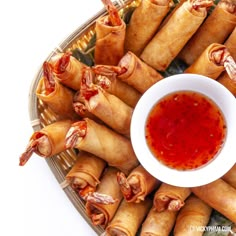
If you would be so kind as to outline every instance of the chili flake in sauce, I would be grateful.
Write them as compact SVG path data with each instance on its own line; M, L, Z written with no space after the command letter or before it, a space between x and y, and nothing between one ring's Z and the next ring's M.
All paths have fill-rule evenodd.
M212 160L220 150L224 142L226 134L226 125L224 117L218 106L209 98L197 92L189 91L180 91L169 94L156 103L152 109L146 121L146 140L151 151L158 160L168 167L180 170L188 170L198 168Z

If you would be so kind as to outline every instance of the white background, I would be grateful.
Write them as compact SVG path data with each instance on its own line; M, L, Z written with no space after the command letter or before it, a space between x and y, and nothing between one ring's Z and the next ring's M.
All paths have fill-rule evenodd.
M1 189L0 194L0 235L5 236L11 236L15 235L22 236L51 236L55 235L59 236L72 235L92 236L96 234L81 217L60 187L43 158L33 155L27 164L23 167L18 166L20 154L23 152L33 131L30 124L28 109L28 96L31 82L40 67L50 52L78 27L94 14L103 8L103 3L99 0L69 0L65 1L59 0L43 0L37 1L23 0L19 1L15 0L2 1L0 9L0 81L1 121L0 125L1 129L0 185Z

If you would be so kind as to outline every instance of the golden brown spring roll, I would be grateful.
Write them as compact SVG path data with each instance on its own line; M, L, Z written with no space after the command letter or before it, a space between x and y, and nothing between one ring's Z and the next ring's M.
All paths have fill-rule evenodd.
M76 162L72 168L65 177L67 181L76 192L84 199L86 199L87 195L90 193L95 191L97 186L100 182L100 177L106 165L106 162L100 158L97 157L92 154L86 152L80 151Z
M64 120L62 121L57 121L45 127L38 131L35 131L30 138L28 145L26 148L25 152L20 156L20 161L19 165L22 166L26 164L26 163L32 155L34 153L35 153L40 156L47 158L66 150L65 144L65 140L67 132L68 132L70 127L71 127L72 121L68 120Z
M192 188L191 189L193 193L205 202L210 206L219 212L227 218L233 222L236 223L236 189L234 188L223 180L219 179L215 181L206 185L201 186Z
M72 89L78 91L80 88L81 79L83 75L83 70L88 67L84 64L76 59L76 58L72 56L70 52L65 52L67 53L60 53L51 58L51 62L53 66L53 70L59 81L59 82Z
M102 87L103 89L119 98L123 101L128 105L132 107L135 107L137 103L141 96L141 93L139 92L131 86L125 83L119 79L112 77L109 78L105 76L99 75L98 74L95 78L95 79L94 83Z
M186 201L184 206L180 211L177 217L174 229L174 235L177 236L181 236L185 235L192 236L201 236L203 235L203 231L198 230L197 231L198 227L202 227L206 226L209 221L212 210L213 209L209 206L207 204L197 197L193 195L191 195Z
M200 26L204 20L207 15L207 7L213 3L210 1L206 1L188 0L181 5L173 14L163 27L159 30L150 42L146 46L141 54L141 59L151 66L160 71L164 71L169 65Z
M192 65L189 66L185 71L185 73L191 73L200 74L209 77L213 79L217 79L220 74L225 70L224 63L227 59L228 58L226 57L230 55L225 45L216 43L213 43L208 46Z
M86 204L85 206L87 215L89 216L91 220L94 225L100 225L104 227L110 222L114 215L122 199L122 195L120 191L119 186L116 180L117 169L112 167L108 167L103 175L96 191L88 196L87 199Z
M94 55L95 63L96 64L116 65L124 54L124 45L126 26L125 22L121 19L117 10L113 4L110 0L102 0L107 9L109 15L103 16L97 19L95 27L96 36L95 51Z
M217 80L223 85L235 96L236 96L236 79L229 75L227 71L226 71L222 73ZM234 60L236 60L236 26L233 31L230 35L226 42L223 44L226 46Z
M99 117L97 117L88 110L85 104L85 101L81 94L81 92L79 89L75 94L73 100L73 107L76 113L77 114L81 117L84 118L86 117L96 121L96 122L101 123L103 122L97 118Z
M158 212L165 211L163 210L177 211L181 209L181 207L183 207L185 203L185 199L189 196L191 192L190 188L180 187L174 186L164 183L161 184L161 185L154 195L153 204Z
M116 75L118 79L130 85L140 92L141 93L143 93L154 84L163 78L163 76L154 69L145 63L133 53L131 52L127 52L122 58L119 63L118 66L107 66L99 65L93 68L98 73L105 75L112 76Z
M123 136L117 133L103 125L99 124L89 118L85 118L81 121L75 122L71 127L67 135L66 140L66 144L67 148L72 147L89 152L105 160L111 166L116 167L122 171L127 174L134 168L139 164L132 147L130 140Z
M117 177L118 182L120 186L121 190L122 193L127 202L133 202L138 203L145 200L146 196L153 191L159 186L161 182L157 179L152 176L151 174L146 171L142 165L139 165L139 166L132 170L133 171L129 174L127 178L126 177L124 173L120 172L118 172Z
M143 224L142 225L141 232L140 236L169 236L170 233L174 225L176 219L177 213L177 211L170 211L166 210L161 212L156 211L155 207L152 207L147 216Z
M73 102L74 92L68 88L59 83L57 79L55 78L53 73L51 64L45 61L43 65L43 76L39 81L36 90L36 96L46 104L48 105L58 118L59 119L74 119L78 116L77 115L74 110L73 106Z
M114 217L107 227L106 230L106 235L109 236L132 236L136 235L137 232L140 225L149 211L152 205L152 201L151 200L147 198L146 200L138 204L134 203L127 202L127 201L123 199Z
M125 48L127 51L131 51L138 56L139 56L144 48L147 44L152 38L156 32L160 24L170 9L170 4L171 0L143 0L140 4L134 11L132 15L129 23L126 30L125 44Z
M93 76L91 70L87 70L83 79L82 78L81 90L81 94L84 99L86 108L93 114L101 120L107 125L114 130L119 133L128 137L130 137L130 128L131 120L133 109L117 97L107 92L97 85L93 84Z
M189 41L180 53L179 57L189 65L191 65L200 55L204 51L206 47L212 43L223 43L225 40L233 30L236 24L236 11L235 2L232 0L221 0L210 15L194 35Z
M236 188L236 163L223 177L222 175L222 179L229 184L235 188Z

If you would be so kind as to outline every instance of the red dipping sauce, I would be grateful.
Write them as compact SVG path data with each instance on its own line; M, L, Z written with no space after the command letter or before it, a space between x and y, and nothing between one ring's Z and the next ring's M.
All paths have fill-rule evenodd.
M198 168L211 161L222 148L226 134L226 125L224 117L221 111L213 101L207 97L197 92L187 91L180 91L169 94L155 104L148 116L145 129L146 135L146 140L151 151L160 162L169 167L179 170L189 170Z

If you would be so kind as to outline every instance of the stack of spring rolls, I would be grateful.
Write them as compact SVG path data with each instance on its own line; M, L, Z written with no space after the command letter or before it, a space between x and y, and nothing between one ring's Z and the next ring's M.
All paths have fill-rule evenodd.
M64 187L71 187L81 198L84 202L87 214L95 226L99 225L104 228L104 235L111 236L133 236L138 234L144 236L192 235L203 235L203 230L196 230L207 225L214 210L220 213L236 225L236 165L220 179L206 185L192 188L184 188L163 183L148 173L138 161L133 149L130 139L130 126L133 110L139 99L148 88L164 78L163 73L176 59L186 62L186 68L182 73L195 73L205 75L218 81L236 96L236 20L236 3L232 0L221 0L217 5L211 0L184 0L176 4L169 0L141 0L133 11L129 22L124 22L121 14L110 0L102 0L107 10L108 14L97 19L95 27L96 37L94 48L94 66L89 66L73 57L71 52L59 53L43 63L43 73L35 92L38 99L55 116L47 118L51 121L40 130L33 133L24 152L20 155L20 165L24 166L34 153L45 158L49 158L68 150L76 150L78 154L72 168L68 169L65 175Z

